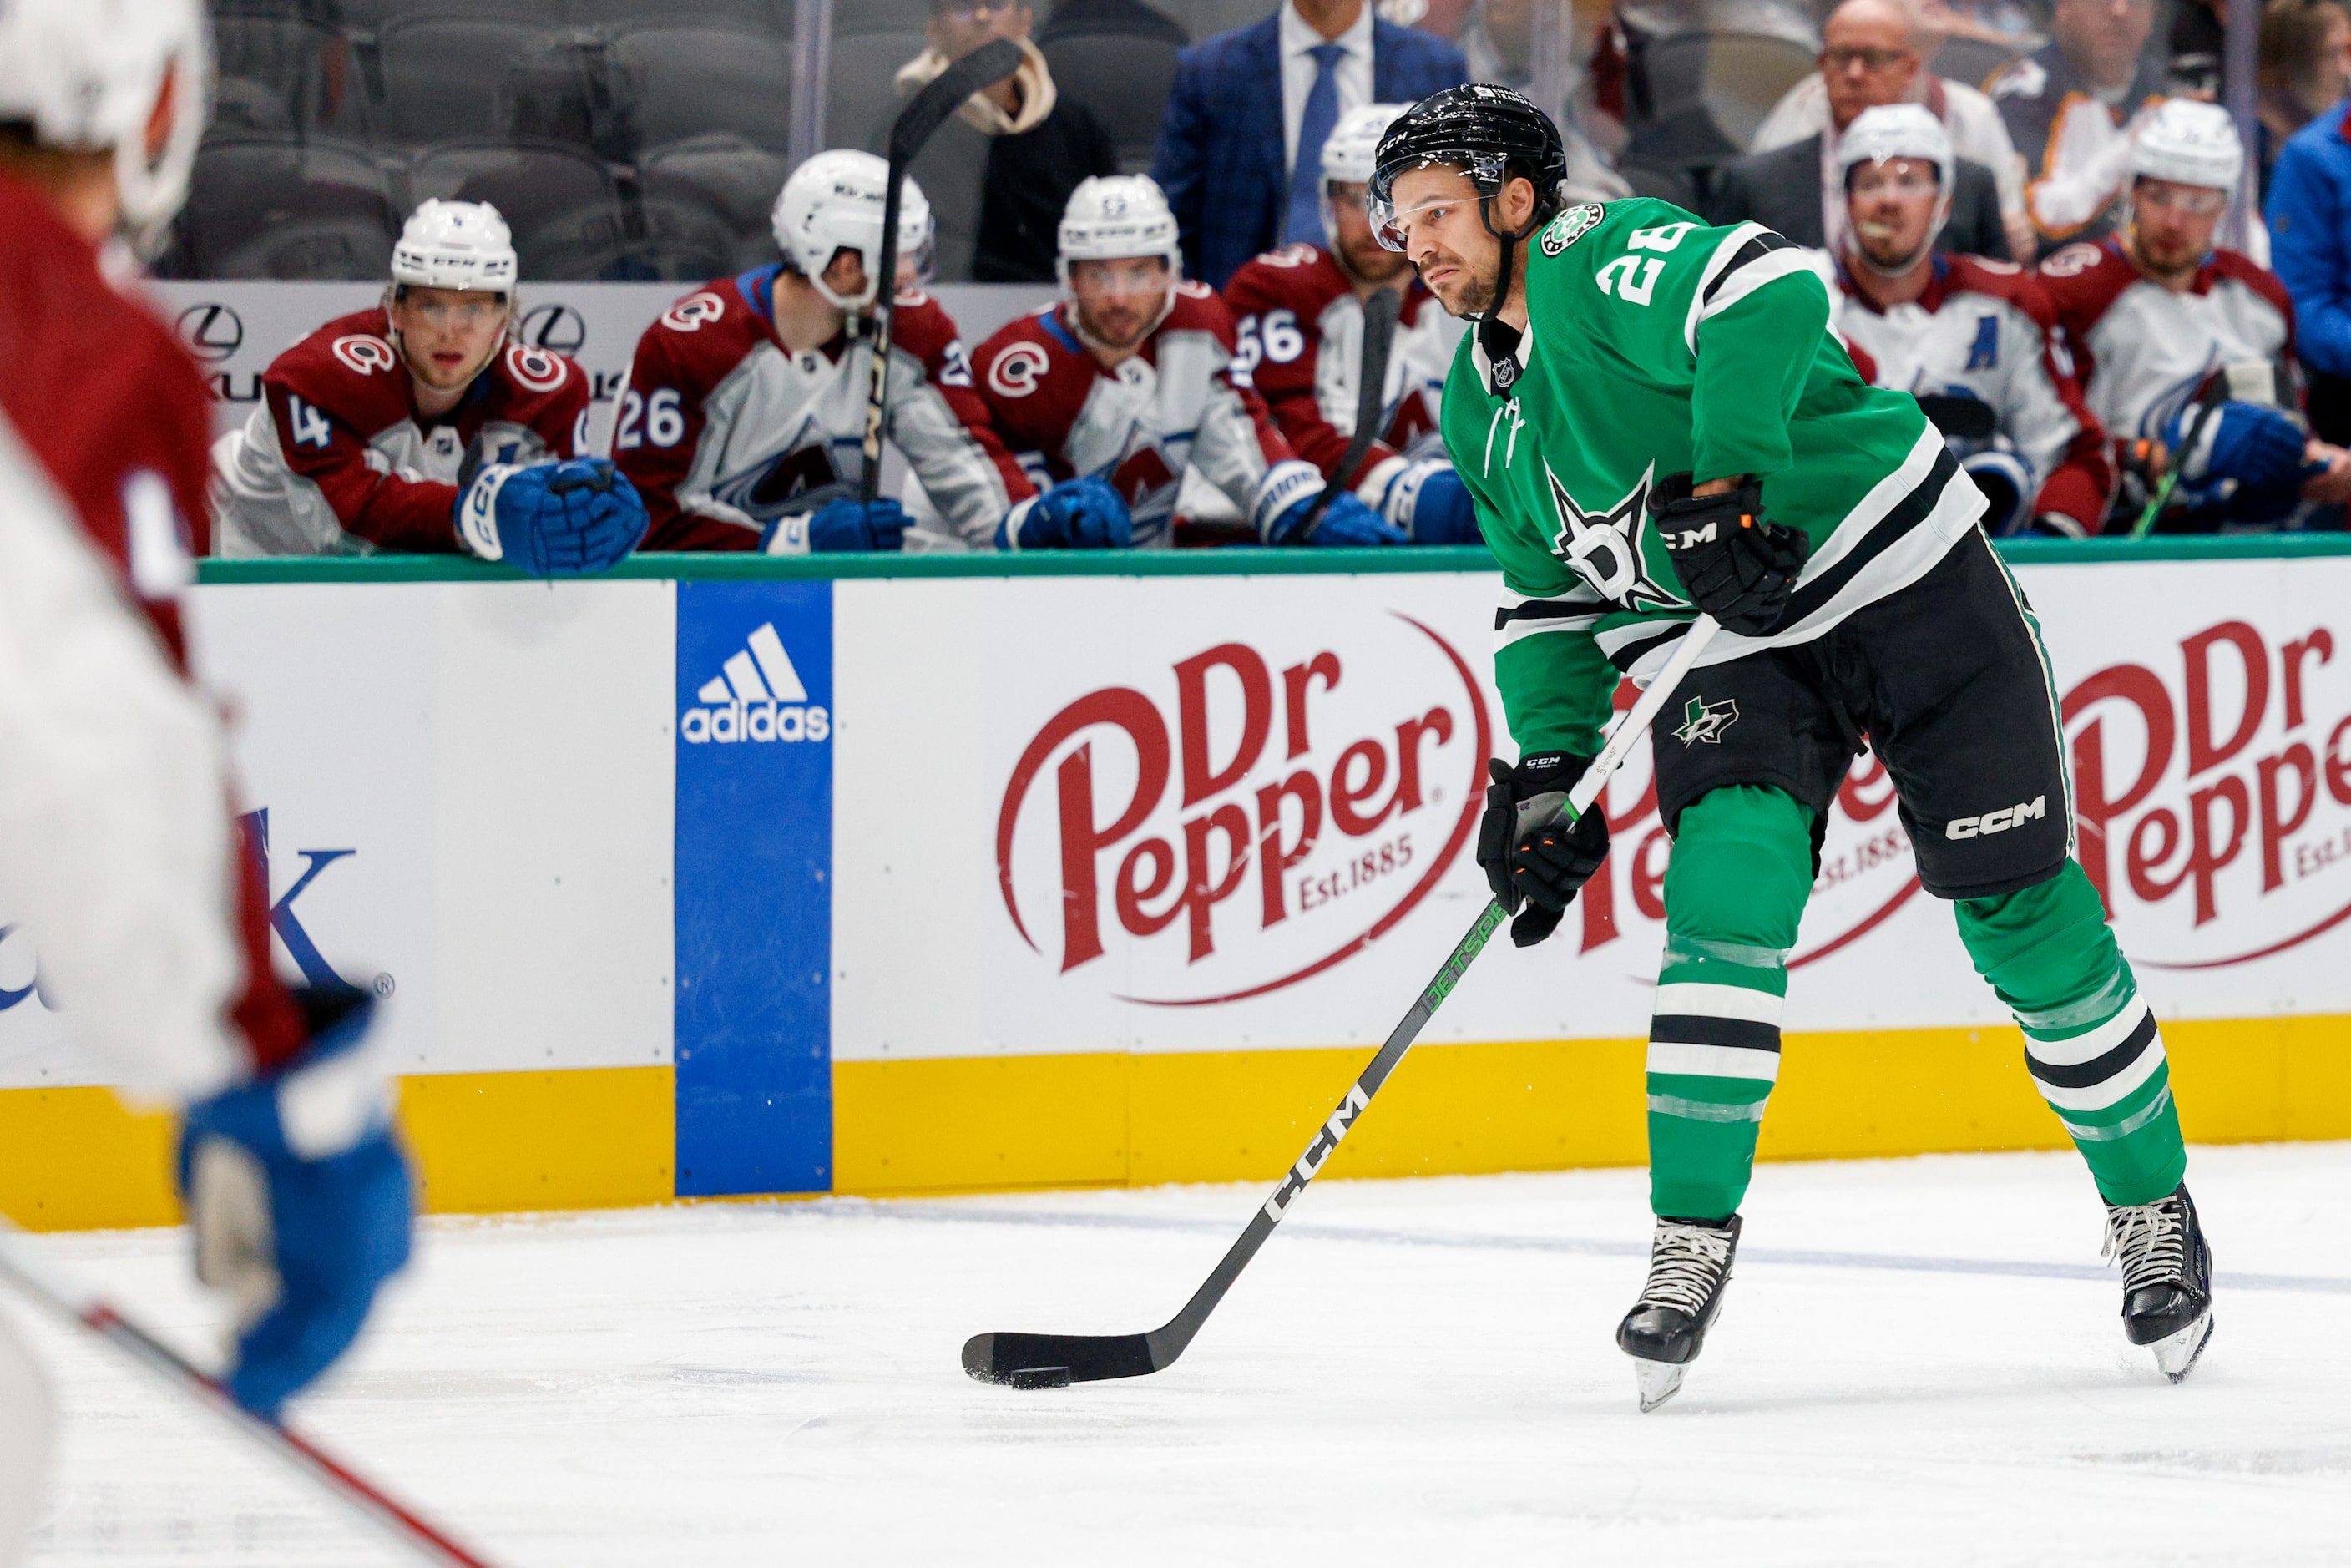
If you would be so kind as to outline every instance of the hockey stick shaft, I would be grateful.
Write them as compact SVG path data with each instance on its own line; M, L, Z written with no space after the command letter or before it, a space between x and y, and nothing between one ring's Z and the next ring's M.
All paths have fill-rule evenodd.
M1322 492L1314 498L1295 536L1299 543L1308 543L1332 501L1357 478L1357 471L1383 427L1386 371L1400 306L1398 296L1392 288L1376 288L1363 305L1363 341L1359 367L1360 381L1356 424L1349 444Z
M2142 539L2150 532L2175 488L2181 468L2194 450L2209 422L2217 413L2221 400L2208 396L2203 400L2178 454L2173 455L2157 490L2146 506L2128 536L2133 540Z
M17 1228L0 1218L0 1277L47 1310L84 1328L214 1413L235 1431L325 1489L385 1536L421 1559L448 1568L491 1568L486 1561L293 1429L260 1417L238 1405L222 1385L89 1289L57 1272L37 1255L33 1242Z
M1508 915L1498 902L1489 902L1260 1209L1175 1319L1148 1333L1116 1337L986 1333L968 1341L962 1354L966 1371L979 1380L1037 1386L1145 1375L1162 1370L1177 1359L1386 1081ZM1700 614L1568 795L1569 810L1577 817L1592 807L1719 629L1712 618Z
M887 168L880 257L872 317L872 358L860 486L862 501L870 506L878 497L887 403L887 386L899 247L898 233L906 169L935 132L967 99L1014 74L1025 57L1019 45L1009 38L998 38L958 58L914 96L893 121L887 147Z

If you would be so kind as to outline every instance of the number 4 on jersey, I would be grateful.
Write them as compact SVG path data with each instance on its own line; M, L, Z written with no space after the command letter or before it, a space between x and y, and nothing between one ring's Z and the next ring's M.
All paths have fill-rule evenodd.
M329 445L331 439L330 425L322 412L298 397L289 395L287 401L288 423L296 444L313 446L323 449Z

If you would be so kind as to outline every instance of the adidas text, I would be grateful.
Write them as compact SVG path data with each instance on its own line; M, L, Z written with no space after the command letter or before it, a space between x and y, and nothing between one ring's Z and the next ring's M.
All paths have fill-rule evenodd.
M2030 802L1975 816L1952 820L1946 827L1946 840L1956 841L1996 834L2030 821L2044 819L2046 796L2043 794Z
M680 714L678 736L688 744L753 742L822 742L830 738L831 720L827 707L808 702L810 695L771 622L763 624L747 636L744 648L723 661L722 674L705 683L696 692L696 705Z

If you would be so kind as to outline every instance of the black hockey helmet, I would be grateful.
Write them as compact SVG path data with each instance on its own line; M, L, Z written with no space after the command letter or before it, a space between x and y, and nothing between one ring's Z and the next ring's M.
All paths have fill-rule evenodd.
M1446 89L1416 103L1390 125L1378 148L1369 191L1374 233L1387 249L1404 250L1403 235L1394 228L1393 181L1399 173L1439 163L1462 170L1475 184L1488 229L1508 241L1520 240L1556 214L1567 172L1565 146L1554 121L1528 97L1511 89L1485 82ZM1489 203L1512 177L1525 177L1535 186L1538 201L1536 214L1526 227L1511 235L1494 227Z

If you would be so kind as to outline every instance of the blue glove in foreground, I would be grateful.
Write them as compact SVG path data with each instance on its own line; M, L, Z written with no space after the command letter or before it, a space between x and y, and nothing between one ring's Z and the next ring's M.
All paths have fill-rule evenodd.
M278 1075L232 1088L188 1108L177 1153L177 1179L196 1239L198 1277L232 1299L238 1325L235 1359L225 1383L237 1403L267 1418L330 1365L354 1340L382 1282L409 1258L412 1197L407 1164L391 1134L389 1087L373 1058L361 1049L374 1004L366 992L326 998L313 992L302 998L313 1023L313 1041Z
M2281 485L2300 475L2307 436L2293 420L2276 410L2253 403L2231 401L2221 403L2207 417L2191 450L2182 450L2201 410L2191 402L2165 425L2162 437L2180 467L2180 482L2199 488L2220 480L2234 480L2245 486L2260 488Z
M1377 513L1353 494L1342 493L1332 499L1310 538L1301 539L1295 537L1316 497L1311 494L1291 504L1276 517L1269 533L1269 543L1277 546L1307 545L1323 548L1368 548L1407 543L1405 533L1383 520Z
M604 571L629 554L645 536L649 518L644 506L629 480L607 460L580 458L528 465L485 465L460 496L455 520L460 540L483 559L499 560L537 577L575 576Z
M1132 545L1132 518L1126 503L1111 485L1100 477L1087 476L1059 484L1023 507L1015 507L998 526L996 540L998 549L1126 549Z
M1414 543L1432 545L1474 544L1481 540L1470 491L1450 466L1430 473L1421 483L1412 504L1409 533Z
M769 523L762 538L762 551L769 555L817 552L901 551L909 519L902 503L893 498L880 497L869 505L845 497L831 502L812 513L781 517Z

